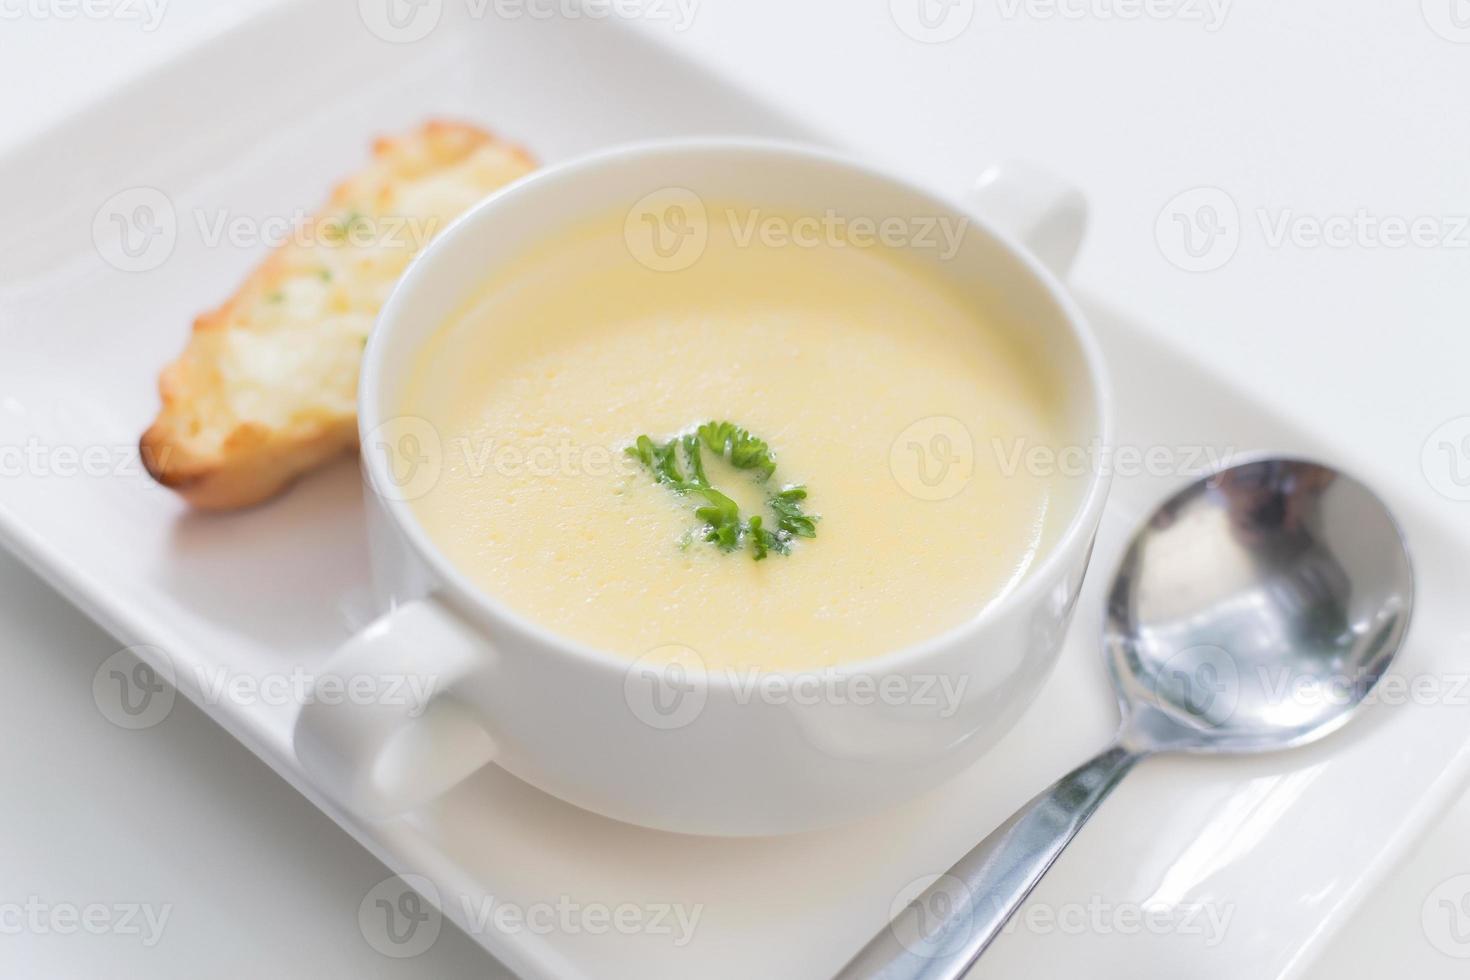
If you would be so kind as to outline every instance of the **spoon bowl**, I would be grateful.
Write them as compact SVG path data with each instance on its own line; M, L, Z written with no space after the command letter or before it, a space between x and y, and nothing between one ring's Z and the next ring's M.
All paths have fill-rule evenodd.
M1139 752L1175 751L1229 753L1272 751L1301 745L1327 735L1346 723L1389 666L1407 630L1413 599L1412 571L1402 534L1387 510L1364 484L1319 464L1290 458L1245 462L1188 487L1164 503L1135 537L1121 563L1108 598L1103 648L1124 710L1123 741Z
M1385 505L1361 483L1322 464L1290 458L1259 458L1222 470L1174 495L1159 507L1133 539L1122 561L1107 599L1104 649L1123 714L1115 744L1044 791L927 888L844 968L837 980L957 980L969 971L1108 794L1139 761L1159 752L1252 753L1299 747L1336 731L1357 713L1396 655L1407 630L1413 603L1413 574L1403 535Z

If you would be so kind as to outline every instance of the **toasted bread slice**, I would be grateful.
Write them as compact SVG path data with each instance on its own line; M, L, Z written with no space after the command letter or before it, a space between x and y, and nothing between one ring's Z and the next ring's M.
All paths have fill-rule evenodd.
M202 509L233 509L261 502L280 492L300 475L357 446L355 403L362 350L379 310L404 268L430 238L476 201L535 168L527 153L469 125L432 121L407 136L377 140L371 165L336 188L327 206L268 257L224 306L197 319L185 352L161 373L162 410L139 444L143 460L153 477Z

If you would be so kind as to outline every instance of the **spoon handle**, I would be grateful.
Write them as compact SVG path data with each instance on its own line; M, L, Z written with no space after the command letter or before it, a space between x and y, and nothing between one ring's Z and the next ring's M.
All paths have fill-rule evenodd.
M892 922L846 965L834 980L959 980L993 941L1083 825L1142 756L1117 744L1060 779L987 837L894 918Z

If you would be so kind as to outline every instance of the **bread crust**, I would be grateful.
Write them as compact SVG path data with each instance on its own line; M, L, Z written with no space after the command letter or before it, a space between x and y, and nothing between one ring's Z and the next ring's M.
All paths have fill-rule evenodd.
M163 407L140 441L140 455L150 475L200 509L227 510L251 506L276 496L305 473L357 448L356 391L361 351L381 305L407 263L432 236L479 199L531 171L537 165L527 152L471 125L434 119L407 135L376 140L370 164L337 186L325 207L268 256L224 305L197 318L183 354L161 371L158 387Z

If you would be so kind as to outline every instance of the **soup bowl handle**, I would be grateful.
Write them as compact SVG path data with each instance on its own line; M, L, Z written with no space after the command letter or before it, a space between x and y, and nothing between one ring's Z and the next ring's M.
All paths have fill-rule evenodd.
M1059 279L1065 279L1084 237L1087 223L1086 199L1075 187L1039 166L1028 162L1012 160L992 165L977 178L967 197L974 210L1033 254Z
M455 688L489 671L495 660L484 636L434 596L402 604L365 628L336 651L313 682L312 695L298 717L293 734L295 753L311 777L335 802L356 815L373 820L389 819L428 803L494 759L495 745L477 713L455 697Z

